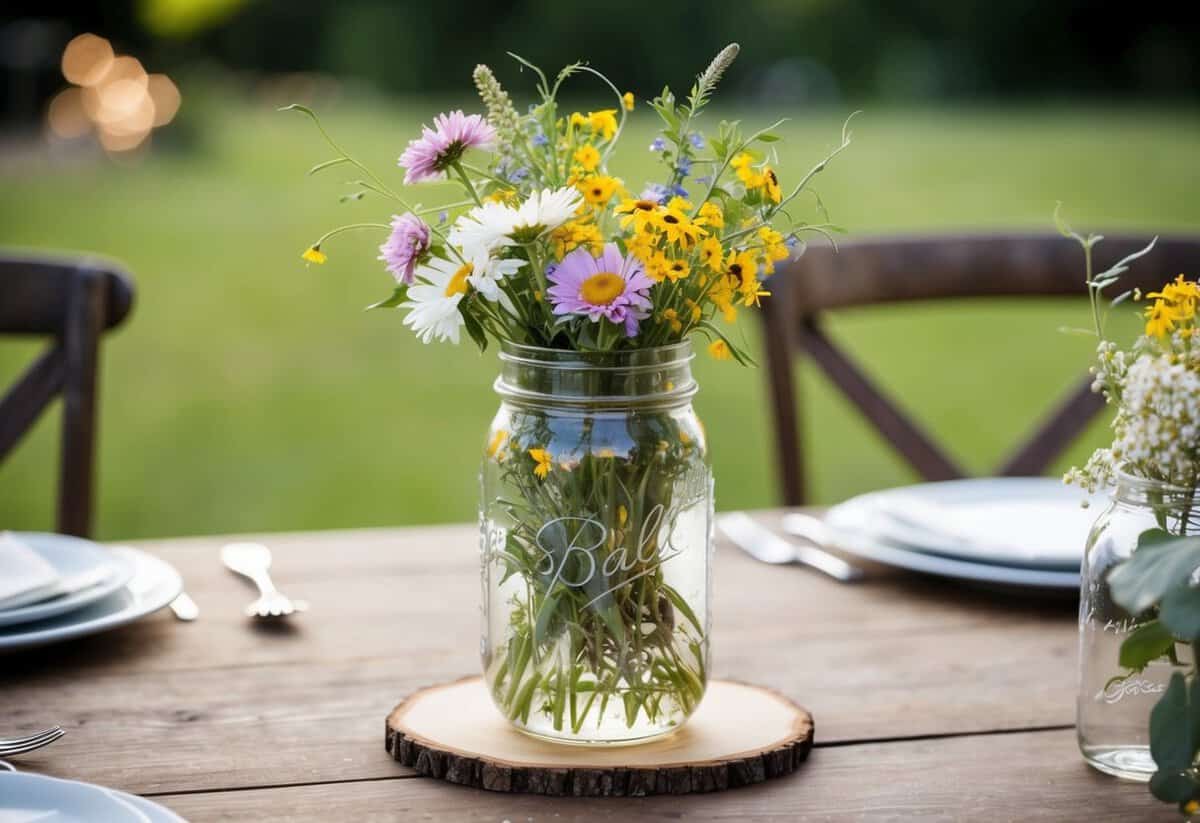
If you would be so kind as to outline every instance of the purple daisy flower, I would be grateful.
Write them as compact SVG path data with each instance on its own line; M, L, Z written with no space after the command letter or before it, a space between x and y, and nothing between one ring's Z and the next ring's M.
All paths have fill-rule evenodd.
M422 136L410 142L399 160L399 165L406 169L405 184L446 178L446 169L459 160L465 151L470 148L489 149L496 139L496 131L479 115L465 115L460 109L446 114L440 114L434 118L434 129L423 126Z
M623 257L615 243L608 243L600 257L593 257L585 247L577 248L566 256L548 279L552 284L547 293L555 315L577 314L589 317L595 323L603 317L616 324L623 324L627 337L634 337L638 331L639 321L650 315L651 303L648 293L655 283L644 273L643 265L634 256Z
M379 247L380 255L377 259L386 263L387 270L392 273L397 281L405 285L413 284L414 270L430 247L430 227L417 216L410 212L399 216L394 215L391 222L392 230L388 239Z

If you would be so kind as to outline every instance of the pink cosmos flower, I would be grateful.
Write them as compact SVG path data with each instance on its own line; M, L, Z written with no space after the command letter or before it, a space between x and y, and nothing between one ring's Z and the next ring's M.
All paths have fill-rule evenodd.
M388 239L379 247L380 256L376 258L386 263L387 270L393 274L398 283L412 285L414 277L414 270L430 247L430 227L417 216L410 212L399 216L394 215L391 222L392 230Z
M399 165L406 169L404 184L445 179L446 169L459 160L468 148L490 149L496 138L496 131L479 115L465 115L460 109L447 114L443 113L434 118L434 129L423 126L422 136L410 142L399 160Z
M575 314L584 315L597 323L602 316L615 324L623 324L627 337L634 337L638 331L639 321L650 315L651 303L648 294L654 283L644 272L641 262L631 255L623 258L616 244L610 243L605 246L601 257L593 257L586 247L580 247L568 254L548 277L551 287L546 291L555 315Z

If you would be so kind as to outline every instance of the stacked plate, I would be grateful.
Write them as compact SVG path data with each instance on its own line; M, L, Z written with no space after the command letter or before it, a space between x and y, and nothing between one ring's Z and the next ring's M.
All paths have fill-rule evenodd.
M144 552L130 548L107 548L83 539L53 534L0 532L0 652L26 648L90 634L132 622L169 604L183 588L180 576L170 565Z
M8 773L0 767L0 823L28 823L50 821L65 823L104 821L111 823L184 823L183 819L164 807L144 798L91 784L26 773Z
M982 478L924 484L870 493L833 507L827 514L828 542L844 551L888 565L931 574L996 585L1078 591L1080 565L1089 529L1107 501L1102 497L1090 502L1082 491L1050 478Z

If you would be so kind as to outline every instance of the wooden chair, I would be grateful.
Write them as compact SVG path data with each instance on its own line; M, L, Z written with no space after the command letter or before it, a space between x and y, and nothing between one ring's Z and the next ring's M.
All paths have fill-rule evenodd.
M92 522L97 378L101 334L122 322L132 307L134 292L130 279L115 264L94 258L64 259L0 255L0 335L27 335L52 336L52 342L0 400L0 463L11 451L58 393L63 399L57 530L62 533L87 537Z
M875 238L845 243L837 253L830 247L815 247L771 278L762 316L783 500L786 505L803 505L807 497L792 358L794 351L809 356L915 470L928 481L963 477L963 471L918 425L907 417L822 330L821 313L830 310L899 302L982 297L1085 296L1083 252L1076 243L1057 234L1006 234L998 235ZM1085 378L997 470L1004 475L1041 474L1104 405L1102 396L1090 392L1091 378ZM1126 287L1154 291L1178 273L1200 274L1200 237L1160 237L1153 252L1134 263L1118 288L1109 288L1113 297ZM1150 236L1109 235L1096 248L1096 273L1149 242Z

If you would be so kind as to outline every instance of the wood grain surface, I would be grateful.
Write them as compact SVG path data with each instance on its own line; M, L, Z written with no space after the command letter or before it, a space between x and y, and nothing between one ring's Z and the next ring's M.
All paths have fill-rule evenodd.
M166 611L112 633L0 658L0 731L9 736L61 723L69 734L52 746L19 760L20 768L155 796L192 820L486 820L659 819L940 818L1095 820L1150 819L1162 812L1143 787L1094 774L1081 762L1073 740L1076 646L1075 605L1068 601L1030 601L874 568L865 583L844 587L800 568L763 566L719 542L714 583L713 676L763 684L807 707L819 721L815 750L798 777L716 795L633 799L513 798L428 780L390 759L381 738L381 719L406 695L428 684L478 672L478 549L474 527L463 526L259 535L277 554L272 573L282 590L312 602L313 609L285 626L258 627L239 612L254 592L217 562L224 536L153 541L138 544L176 565L203 614L194 624L178 623Z

